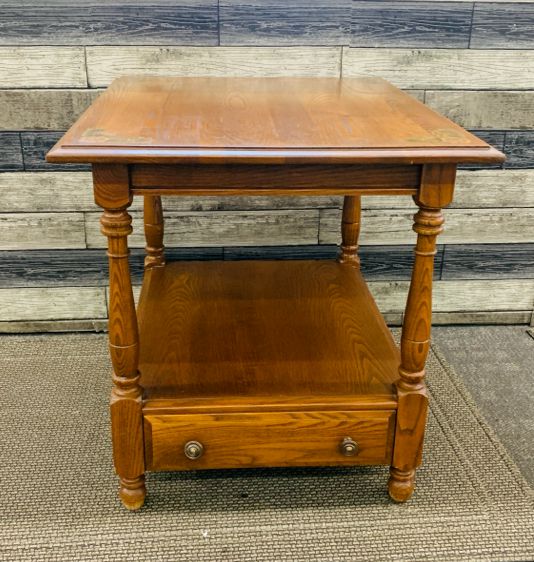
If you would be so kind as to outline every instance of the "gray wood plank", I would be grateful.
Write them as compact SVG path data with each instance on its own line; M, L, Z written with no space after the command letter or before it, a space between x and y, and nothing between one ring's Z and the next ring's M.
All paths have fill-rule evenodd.
M534 168L534 131L510 131L506 133L505 144L505 152L508 158L504 165L505 168Z
M471 132L492 146L503 152L504 150L504 146L506 131L492 130L471 130ZM460 169L468 169L472 170L479 169L503 169L503 164L477 164L469 163L467 164L462 164L457 167Z
M425 89L475 89L479 90L492 89L520 90L534 89L534 50L416 49L355 48L343 47L343 76L372 75L381 77L402 88Z
M314 76L336 77L340 75L341 47L219 47L215 48L205 47L90 47L86 48L88 79L92 87L107 86L114 78L126 74L145 74L195 76L201 75L218 76Z
M9 130L38 129L52 130L67 129L96 98L102 90L74 90L66 89L34 90L0 90L0 106L2 110L0 114L0 128Z
M45 155L62 136L64 132L41 131L43 132L25 132L21 133L23 157L25 170L45 171L64 170L89 170L91 166L83 164L53 164L45 162Z
M216 45L218 36L217 23L217 0L105 0L91 0L78 3L67 0L49 0L29 6L24 1L2 0L0 7L2 14L0 21L0 44L38 45L49 44L56 45L171 44Z
M452 312L436 312L432 314L432 325L486 325L491 324L496 325L527 324L532 313L530 310L518 311L474 311Z
M4 172L18 170L23 170L23 165L20 134L16 132L0 132L0 172Z
M221 45L341 45L348 43L351 13L351 0L294 0L289 3L285 0L220 0L220 37Z
M484 3L477 2L474 9L471 42L471 48L496 48L509 49L532 48L534 41L534 3L516 3L503 5L502 2Z
M93 196L91 174L87 172L29 172L7 172L0 174L0 194L3 212L18 212L97 211ZM455 194L452 207L461 208L534 207L534 170L522 169L501 170L460 170L457 175ZM309 197L304 196L264 197L211 197L163 197L164 212L183 211L205 212L216 211L341 208L343 198L339 196ZM361 198L364 209L415 209L411 196L369 196ZM134 197L131 210L142 210L143 197Z
M445 229L439 238L439 242L446 244L494 243L521 243L534 242L534 208L509 208L507 209L448 209L444 212L445 220ZM362 213L362 222L361 243L365 245L414 244L416 234L411 231L413 211L403 210L367 210ZM340 238L339 229L341 214L339 210L323 209L320 212L320 224L319 243L324 244L337 244Z
M406 47L467 48L469 44L472 12L472 7L469 3L459 4L453 2L379 1L355 0L352 6L351 47Z
M32 250L19 252L7 251L0 251L0 287L7 287L106 286L108 282L108 260L104 249L56 250ZM223 248L211 248L166 248L165 256L168 261L184 260L191 261L223 259ZM130 256L130 267L132 278L135 282L141 282L143 273L145 253L144 249L132 249Z
M82 213L0 213L0 250L42 249L53 248L85 248L84 218Z
M302 210L239 211L167 213L165 217L165 241L168 246L192 247L250 246L265 245L295 245L316 244L318 233L318 209ZM105 239L100 232L99 213L85 213L87 246L91 248L105 247ZM131 247L144 247L144 239L142 213L132 212L134 230L128 241Z
M534 129L534 91L512 91L439 91L427 90L425 96L426 104L467 129Z
M82 88L87 86L84 51L81 47L36 46L32 47L11 46L9 47L0 47L0 88L38 88L47 87ZM0 19L0 37L4 37L1 28L4 17L3 9L0 5L0 11L2 15ZM26 6L24 9L20 3L26 13L33 11ZM20 43L20 37L10 43Z
M45 288L0 288L0 321L35 321L44 320L95 319L107 317L107 312L104 288L94 287L63 287Z
M532 309L534 298L534 280L528 279L501 279L497 280L440 280L433 283L433 311L437 313L442 312L467 312L526 311ZM409 281L370 281L369 287L381 311L400 312L404 311L409 284Z
M444 255L442 274L442 279L534 279L534 244L479 244L477 245L446 245Z

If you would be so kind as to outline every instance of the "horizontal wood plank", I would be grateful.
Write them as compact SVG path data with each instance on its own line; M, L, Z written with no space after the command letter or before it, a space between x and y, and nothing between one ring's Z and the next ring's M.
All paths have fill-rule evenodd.
M12 46L8 47L0 47L0 88L44 88L49 87L62 88L82 88L87 86L84 51L82 47L33 46L31 47ZM2 3L2 16L0 37L4 38L4 3ZM20 8L28 14L28 8L19 3Z
M471 132L492 146L503 152L506 132L497 130L472 130ZM465 164L460 164L457 169L502 169L503 165L502 163L488 164L478 164L469 163Z
M471 42L471 48L514 49L524 48L531 49L534 42L534 2L504 4L500 2L489 2L485 3L475 2Z
M506 133L505 146L505 151L508 159L504 164L505 168L534 168L534 131L511 131Z
M534 88L534 50L494 50L456 49L372 49L343 47L343 76L371 75L381 77L402 88L447 89L496 89L517 90Z
M83 319L95 319L108 317L104 289L97 287L66 287L44 288L0 288L0 321L25 321Z
M21 321L0 321L0 333L7 334L32 333L80 332L106 332L108 324L107 319L86 319L84 320L53 320Z
M497 280L445 280L433 282L433 311L437 312L492 311L522 311L531 310L534 304L534 279L501 279ZM386 310L391 312L404 310L409 285L409 281L374 281L369 283L369 287L381 311Z
M89 84L93 87L106 86L116 77L127 74L131 75L138 74L196 76L312 76L337 77L340 73L341 52L339 47L215 47L183 47L87 47L87 68Z
M220 45L342 45L348 43L351 18L351 0L293 0L290 4L284 0L220 0Z
M0 174L0 193L3 212L98 211L94 202L91 173L86 172L7 172ZM503 170L460 170L457 175L455 195L451 208L534 207L534 191L530 188L534 181L534 169L507 169ZM163 197L164 212L183 211L207 212L213 211L342 208L342 196L282 196L278 197L268 196L209 196L205 197L185 196L181 197ZM362 198L362 207L366 209L416 209L410 196L367 196ZM136 196L130 210L142 210L143 196Z
M24 164L25 170L33 171L76 170L89 170L91 166L84 164L53 164L45 161L45 155L59 139L63 134L62 132L43 131L39 132L22 132L21 135Z
M93 102L102 90L43 89L39 90L28 90L14 89L12 90L0 90L0 106L2 110L0 114L0 129L22 130L27 129L46 129L50 130L65 129L71 126L84 110Z
M79 213L0 213L0 250L40 249L55 248L82 248L86 246L85 242L84 219L83 214Z
M511 209L494 209L490 212L485 209L450 209L445 212L445 232L440 235L439 242L446 244L487 243L519 243L534 242L534 213L532 209L509 208ZM411 231L413 211L368 210L363 212L362 221L361 243L371 245L400 244L415 243L415 234ZM334 244L339 242L339 227L341 215L339 210L323 209L320 213L319 243Z
M24 166L22 156L20 134L16 132L0 132L0 172L3 172L17 170L22 170Z
M442 279L534 279L534 244L475 244L471 245L446 245L443 261Z
M472 6L468 4L458 4L454 2L379 1L357 0L352 3L352 20L350 45L356 47L406 47L467 48L469 44L472 12Z
M244 211L199 213L167 213L165 219L165 243L170 246L190 247L247 245L293 245L317 243L318 217L318 210L280 211L272 211L251 212ZM105 247L105 240L100 231L99 221L100 214L86 213L86 229L87 247L92 248ZM144 247L143 221L141 213L132 212L134 232L129 239L129 246L134 247Z
M26 3L13 0L3 0L2 5L2 17L0 43L7 44L43 45L50 44L60 45L101 44L107 45L120 44L176 44L217 45L217 0L145 0L130 2L119 0L110 0L104 1L92 0L81 3L74 3L68 0L48 0L30 8Z
M428 90L425 95L425 102L431 107L462 126L471 129L515 129L534 129L534 92L512 91L436 91Z

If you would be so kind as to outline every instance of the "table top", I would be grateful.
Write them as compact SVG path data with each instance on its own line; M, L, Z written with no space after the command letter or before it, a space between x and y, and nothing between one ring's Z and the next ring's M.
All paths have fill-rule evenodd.
M384 162L422 163L431 162L498 162L505 159L501 153L462 128L384 80L370 77L336 79L332 78L239 78L130 76L117 79L87 110L48 154L47 159L53 162L121 162L125 163L206 161L229 162L313 162L337 161L361 163Z

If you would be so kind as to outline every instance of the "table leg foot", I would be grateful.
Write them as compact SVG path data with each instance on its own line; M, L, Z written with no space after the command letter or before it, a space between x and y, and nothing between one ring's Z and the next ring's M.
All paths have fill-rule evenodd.
M146 494L145 479L144 474L136 478L120 478L120 483L119 496L124 506L129 510L138 510L143 506Z
M400 470L394 467L390 467L390 477L388 483L388 488L389 496L396 502L400 503L408 501L413 493L415 486L415 469L409 470Z

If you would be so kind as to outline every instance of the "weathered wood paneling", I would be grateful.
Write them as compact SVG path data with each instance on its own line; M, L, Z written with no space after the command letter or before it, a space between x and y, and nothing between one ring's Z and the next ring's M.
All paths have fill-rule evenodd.
M499 2L491 2L485 3L475 2L471 42L471 48L492 48L511 49L524 48L529 49L533 48L534 38L534 3L530 2L506 4Z
M504 279L523 278L534 279L534 244L481 244L479 245L447 245L445 249L442 279Z
M46 288L0 288L0 321L27 321L50 320L106 318L107 312L104 288L94 287L76 287L70 288L66 287Z
M23 157L25 170L38 171L42 170L46 171L63 170L89 170L91 166L83 164L53 164L45 162L45 155L59 139L64 133L58 132L43 131L41 132L25 132L21 133Z
M47 46L25 47L12 46L14 47L0 47L0 88L16 88L65 87L87 87L85 67L84 49L79 47L63 47ZM2 5L0 21L0 37L3 37L2 24L4 20L4 12ZM25 12L31 11L31 7L25 6Z
M505 168L530 168L534 167L534 131L512 131L506 133L505 144L505 152L508 158L504 165Z
M294 0L290 2L283 0L220 0L220 40L222 45L339 45L348 44L351 16L351 0Z
M380 76L403 88L424 89L499 89L516 90L534 88L534 50L485 50L463 49L372 49L343 47L343 76L368 75Z
M165 48L155 47L87 47L87 67L89 84L93 87L106 86L116 77L126 74L148 74L165 75L174 74L184 76L204 75L213 76L340 76L340 47L222 47L214 48L192 47L188 48L172 47Z
M414 2L354 0L352 12L351 46L360 47L436 47L467 48L469 44L472 12L472 6L468 4L459 4L452 2Z
M78 250L54 250L0 251L0 287L47 287L104 286L108 285L108 259L104 249L82 249ZM223 248L166 248L166 257L169 261L180 260L208 260L223 259ZM144 249L132 249L130 256L130 267L133 280L140 283L142 279L145 253Z
M450 209L445 212L445 230L438 240L442 243L454 244L471 243L511 243L534 242L534 225L532 209L495 209L490 212L485 209ZM363 212L361 239L362 244L382 245L415 243L415 235L411 229L413 212L398 210L368 210ZM336 244L339 240L340 211L333 209L320 210L320 226L319 243Z
M85 248L84 218L82 213L1 213L0 218L0 250L42 249L51 248Z
M30 3L11 0L2 0L1 5L0 44L51 44L55 45L173 44L217 45L217 0L93 0L76 3L69 0L51 0Z
M85 320L48 320L26 321L10 321L0 322L0 333L8 334L29 333L43 333L66 332L100 332L107 331L107 327L108 323L106 319L87 319Z
M433 311L438 312L467 311L524 311L531 310L534 303L534 280L529 279L511 280L458 280L436 281L433 285ZM409 283L408 281L374 281L369 283L370 289L380 309L393 312L404 310Z
M22 130L27 129L47 129L52 130L68 128L99 94L102 90L73 90L49 89L47 90L0 90L0 129Z
M0 174L0 196L2 212L46 212L69 211L93 211L97 208L94 202L91 173L85 172L13 172Z
M0 195L3 212L97 211L93 196L91 174L87 172L7 172L0 174ZM534 169L508 169L504 170L482 170L470 171L462 170L458 172L454 199L451 208L534 207ZM164 212L183 211L207 212L212 211L342 208L342 197L336 196L312 197L218 197L163 197ZM411 197L368 196L362 198L362 207L366 209L416 209ZM130 210L142 210L142 197L135 197Z
M165 241L167 245L187 247L250 245L292 245L317 243L318 210L301 210L299 211L266 211L250 212L246 211L195 213L167 213L165 217ZM88 247L104 247L106 241L100 232L99 221L100 213L87 213L86 218L86 235ZM144 247L143 221L140 213L132 212L134 231L128 240L131 247Z
M19 133L13 132L0 132L0 172L16 170L23 170L23 164L21 148L21 142Z
M516 128L523 129L534 129L534 92L510 91L427 91L425 95L425 102L431 107L464 127L471 129L512 129Z

